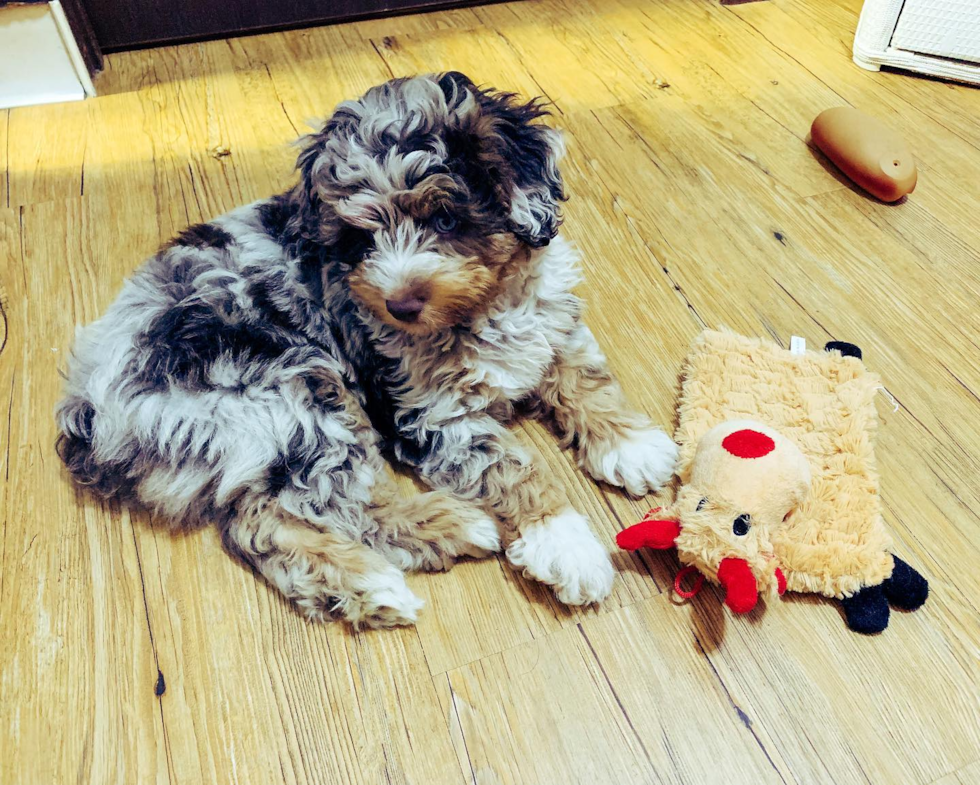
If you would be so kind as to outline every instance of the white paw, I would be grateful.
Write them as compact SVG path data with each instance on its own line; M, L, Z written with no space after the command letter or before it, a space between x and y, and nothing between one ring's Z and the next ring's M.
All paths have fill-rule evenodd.
M671 479L677 462L678 450L675 444L663 431L654 428L629 433L610 445L606 449L594 448L582 456L583 466L593 478L625 489L634 496L640 496L659 489Z
M501 551L501 543L499 531L496 521L483 513L475 511L472 519L464 523L461 528L461 538L459 554L479 558Z
M389 569L362 576L360 583L356 606L351 608L348 617L355 626L384 627L414 624L417 619L418 611L424 606L424 601L415 595L407 586L404 574L394 566Z
M553 587L559 600L567 605L582 605L603 601L611 591L614 573L609 554L592 533L585 517L571 508L525 531L523 536L508 546L507 556L511 563L522 568L525 574Z

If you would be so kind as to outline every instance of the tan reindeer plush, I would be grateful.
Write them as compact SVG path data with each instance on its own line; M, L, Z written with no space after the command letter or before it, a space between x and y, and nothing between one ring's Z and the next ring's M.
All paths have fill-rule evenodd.
M864 368L858 347L843 343L828 344L828 351L794 354L773 344L724 332L706 332L699 338L686 364L676 439L680 447L680 490L670 508L651 511L643 521L621 532L616 540L623 549L676 547L681 561L724 588L728 607L741 614L755 608L760 593L811 592L842 600L848 625L858 632L877 633L889 624L889 603L908 610L921 606L929 588L922 576L890 552L891 541L883 524L872 440L877 423L873 399L881 382Z
M735 612L748 612L755 607L760 591L782 594L787 584L774 550L773 532L804 499L810 484L810 470L805 457L789 439L761 423L745 420L719 423L700 439L692 465L690 481L682 487L673 506L667 511L654 510L644 521L620 533L616 542L628 551L643 547L677 547L681 560L726 589L726 604Z

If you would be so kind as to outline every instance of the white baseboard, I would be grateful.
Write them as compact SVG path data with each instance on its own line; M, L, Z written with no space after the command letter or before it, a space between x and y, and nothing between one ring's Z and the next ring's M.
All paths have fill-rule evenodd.
M0 7L0 109L30 105L80 100L96 93L59 1L45 4L11 5Z

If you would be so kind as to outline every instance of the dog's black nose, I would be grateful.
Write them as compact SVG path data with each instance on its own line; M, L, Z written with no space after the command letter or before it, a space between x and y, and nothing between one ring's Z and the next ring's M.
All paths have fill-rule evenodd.
M406 297L386 301L386 307L389 313L397 319L406 322L415 322L425 306L425 301L417 297Z

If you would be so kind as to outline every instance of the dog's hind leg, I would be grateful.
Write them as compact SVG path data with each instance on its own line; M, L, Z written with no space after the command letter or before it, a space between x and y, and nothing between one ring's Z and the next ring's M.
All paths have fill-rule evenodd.
M482 557L501 550L501 540L496 521L476 506L457 499L446 493L437 491L410 496L402 496L393 488L376 488L370 511L379 527L371 546L403 570L448 570L460 556Z
M403 572L369 546L377 526L368 507L383 466L368 419L346 387L342 372L331 358L304 346L261 363L226 357L193 387L190 380L156 385L164 389L141 392L91 414L74 404L62 418L69 442L61 449L70 466L89 476L99 454L112 456L114 462L104 468L122 475L132 488L132 496L160 517L182 525L192 519L215 523L229 552L251 565L310 618L342 617L359 626L387 626L414 622L422 602L407 588Z
M221 525L222 539L227 550L255 568L306 616L313 620L344 618L355 626L384 627L414 623L423 603L406 585L404 573L369 546L338 531L315 526L285 512L273 501L261 498L244 505L237 516Z

